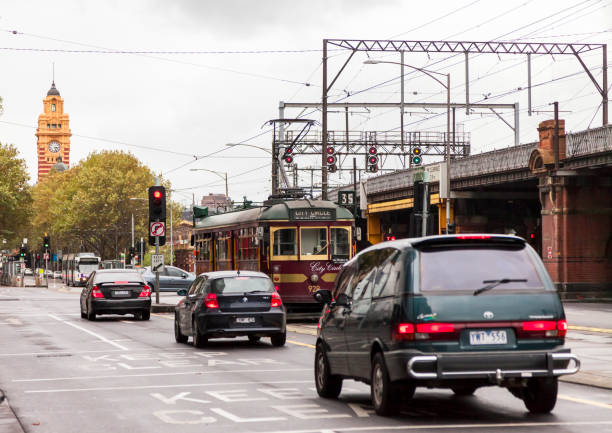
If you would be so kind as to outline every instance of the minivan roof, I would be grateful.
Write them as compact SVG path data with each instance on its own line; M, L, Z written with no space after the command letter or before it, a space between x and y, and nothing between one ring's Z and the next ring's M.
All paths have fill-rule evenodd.
M408 238L391 241L382 242L369 247L361 252L361 253L382 248L392 247L400 249L408 247L418 248L427 246L444 245L475 244L497 244L501 243L506 244L523 245L526 241L520 237L511 235L493 234L482 233L474 234L435 235L413 238Z

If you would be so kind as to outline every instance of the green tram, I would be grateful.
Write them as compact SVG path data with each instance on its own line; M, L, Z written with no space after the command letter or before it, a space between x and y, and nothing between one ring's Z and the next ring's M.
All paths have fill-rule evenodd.
M196 257L195 273L226 270L246 270L259 271L269 275L286 305L293 311L318 307L311 294L322 288L331 289L341 265L354 255L353 230L353 216L350 211L329 201L301 199L297 200L280 200L268 202L262 207L203 217L194 217L193 243Z

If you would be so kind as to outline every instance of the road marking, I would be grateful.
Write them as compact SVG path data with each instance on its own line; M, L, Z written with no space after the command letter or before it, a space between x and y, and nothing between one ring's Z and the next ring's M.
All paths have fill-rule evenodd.
M52 351L44 352L36 352L16 353L0 354L0 358L5 357L31 356L44 355L78 355L82 354L105 353L110 353L123 352L123 350L116 350L109 349L105 350L79 351L67 351L56 352ZM163 350L164 352L175 351L184 351L184 348L167 348ZM139 353L150 353L150 351L145 350L141 350L137 352L131 351L132 354Z
M152 315L164 318L170 320L174 320L174 317L172 317L168 314L166 314L152 313Z
M112 345L116 347L125 351L128 351L129 349L125 347L94 332L62 319L50 313L49 316L58 321L62 322L66 324L82 331L95 337L104 342Z
M18 379L13 379L12 382L44 382L55 381L78 380L98 379L119 378L147 377L168 376L190 375L192 376L202 374L220 373L219 369L209 371L198 371L180 372L158 373L142 374L120 375L90 376L61 377L53 378ZM299 371L311 371L311 368L302 368L298 369L268 369L246 370L223 370L222 373L247 373L270 372Z
M567 426L612 425L612 421L577 421L575 422L545 422L539 423L535 422L487 424L462 424L424 425L408 425L386 426L350 427L337 427L301 430L280 430L267 433L307 433L352 432L365 431L367 432L389 430L431 430L438 429L442 430L457 429L481 429L504 428L546 427Z
M606 328L587 327L583 326L573 325L569 325L568 328L569 330L584 331L602 333L612 334L612 329Z
M311 344L304 343L296 341L287 340L286 342L289 343L301 346L312 348L316 348L317 347Z
M589 405L608 409L612 409L612 404L607 404L585 399L577 398L565 395L558 395L558 398L561 399L568 401L585 404Z
M202 387L215 386L253 385L284 384L293 384L312 383L312 380L290 381L285 381L237 382L204 383L194 384L181 384L159 385L128 386L84 388L39 390L33 390L25 391L26 394L55 393L78 392L105 391L131 390L144 389L178 388Z

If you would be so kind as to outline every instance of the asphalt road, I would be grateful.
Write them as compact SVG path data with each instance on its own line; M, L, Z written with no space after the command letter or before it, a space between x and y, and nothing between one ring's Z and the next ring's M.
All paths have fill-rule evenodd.
M323 400L316 395L313 379L314 336L290 333L285 348L273 348L267 339L252 345L247 339L213 340L205 350L174 343L172 315L153 315L150 321L135 321L131 317L103 316L93 323L80 318L77 293L66 293L38 288L0 288L0 385L25 431L41 433L100 432L303 432L375 432L424 430L433 432L460 431L529 432L612 432L612 391L561 382L559 401L552 415L532 416L527 413L522 402L503 389L492 387L478 390L474 397L455 397L450 391L418 389L413 402L396 418L381 418L372 413L369 401L369 386L347 380L339 400Z

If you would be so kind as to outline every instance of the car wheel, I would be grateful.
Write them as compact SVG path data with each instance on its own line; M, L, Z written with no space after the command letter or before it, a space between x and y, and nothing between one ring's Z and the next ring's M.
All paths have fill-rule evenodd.
M178 318L175 314L174 327L174 331L175 339L177 343L185 343L188 341L188 337L181 332Z
M278 347L284 346L286 342L286 331L281 334L276 334L271 336L271 342L273 346Z
M384 359L382 353L377 353L374 357L373 362L371 382L371 398L376 414L383 416L388 416L396 414L399 410L399 405L400 395L396 392L397 388L390 380Z
M551 412L556 403L558 390L558 378L538 378L529 380L527 387L523 391L523 400L526 407L531 413L542 414Z
M193 327L193 341L194 347L201 348L205 346L206 346L207 340L207 339L206 335L201 333L195 321L194 321L192 325Z
M315 358L315 364L314 368L316 389L319 396L326 398L337 398L341 392L343 380L340 376L335 375L331 375L328 359L322 344L318 344L316 347Z
M150 320L151 312L149 311L144 311L140 313L140 320L142 320L147 321L145 320Z
M469 386L461 386L451 387L451 388L455 395L460 396L469 396L473 395L477 388L476 386L471 386L467 385Z
M250 342L254 343L259 342L261 338L260 336L252 335L248 335L248 338Z

